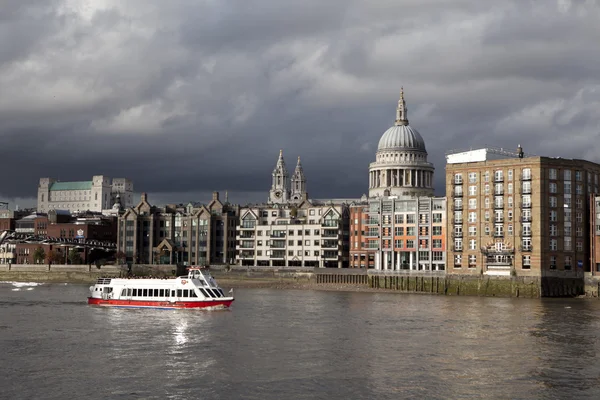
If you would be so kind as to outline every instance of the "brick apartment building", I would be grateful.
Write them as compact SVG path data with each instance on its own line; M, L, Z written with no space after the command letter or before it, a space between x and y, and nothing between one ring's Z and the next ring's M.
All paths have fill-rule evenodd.
M591 271L596 258L589 248L596 216L592 194L598 193L600 165L583 160L530 156L526 156L520 146L516 152L488 148L448 154L446 170L446 193L449 200L448 209L447 228L452 242L448 254L449 265L448 272L455 274L472 274L543 276L546 271Z

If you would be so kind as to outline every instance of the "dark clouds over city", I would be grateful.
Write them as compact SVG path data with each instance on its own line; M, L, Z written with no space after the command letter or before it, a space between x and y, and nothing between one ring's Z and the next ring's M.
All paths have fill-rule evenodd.
M26 205L36 195L38 178L46 175L64 180L89 180L93 174L132 178L136 192L149 192L151 202L209 201L211 191L228 191L231 202L265 201L279 149L283 149L290 172L301 155L311 198L358 197L367 191L369 162L374 161L378 139L393 124L400 87L404 85L410 123L425 137L431 163L435 163L437 194L442 194L446 150L486 144L514 148L520 143L529 152L540 155L582 158L600 162L599 1L578 1L382 0L356 1L342 0L281 2L273 0L187 1L139 0L0 0L0 149L2 156L0 198Z

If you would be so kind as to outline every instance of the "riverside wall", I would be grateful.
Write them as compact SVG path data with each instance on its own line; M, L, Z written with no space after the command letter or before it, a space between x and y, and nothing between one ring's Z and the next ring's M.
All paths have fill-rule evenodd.
M442 272L405 272L401 271L389 272L360 269L283 268L263 267L211 266L211 273L224 286L234 283L239 286L261 284L275 286L279 284L318 288L359 289L378 290L403 293L415 293L454 296L459 295L493 297L522 297L529 298L552 297L574 297L578 296L599 297L600 289L600 279L589 274L569 275L558 271L549 276L538 277L516 276L469 276L449 274ZM134 265L130 267L109 265L98 268L92 265L0 265L0 281L19 281L93 283L98 277L117 277L132 274L138 276L169 276L182 275L186 273L185 267L173 265Z

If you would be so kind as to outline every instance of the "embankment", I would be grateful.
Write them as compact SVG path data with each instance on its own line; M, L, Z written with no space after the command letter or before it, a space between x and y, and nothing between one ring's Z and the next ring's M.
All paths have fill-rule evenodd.
M511 276L502 277L481 275L477 276L465 276L433 272L426 273L416 272L387 272L359 269L282 268L261 267L211 266L211 272L223 287L260 287L359 291L379 291L444 295L453 296L458 295L496 297L520 297L529 298L552 297L574 297L578 296L597 297L600 292L600 280L588 274L576 277L557 274L541 277ZM99 269L94 266L82 265L0 265L0 281L68 282L73 283L92 283L99 277L111 276L115 277L128 275L128 268L119 266L103 266ZM172 265L133 265L130 273L139 276L172 276L185 274L185 268Z

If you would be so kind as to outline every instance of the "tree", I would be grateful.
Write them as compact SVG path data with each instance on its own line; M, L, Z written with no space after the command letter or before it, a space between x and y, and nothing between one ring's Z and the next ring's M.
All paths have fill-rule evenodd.
M70 262L74 265L81 264L82 262L82 258L79 251L75 248L72 248L69 252L68 257Z
M125 253L122 251L117 251L115 255L115 258L118 264L124 264L126 260L126 253Z
M39 264L43 263L46 257L46 255L44 250L42 247L38 247L34 252L33 255L33 259L35 264Z
M50 250L46 256L46 260L48 264L52 264L57 263L55 264L61 263L62 259L62 257L61 253L55 250Z

